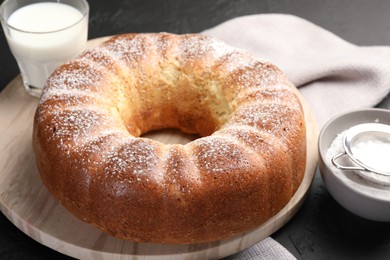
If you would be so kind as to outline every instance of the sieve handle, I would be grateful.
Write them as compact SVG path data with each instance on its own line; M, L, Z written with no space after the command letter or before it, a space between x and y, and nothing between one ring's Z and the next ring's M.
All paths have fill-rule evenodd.
M342 170L354 170L367 171L367 169L363 168L364 167L352 166L346 166L339 164L336 160L341 157L347 155L349 159L349 157L346 152L345 152L335 155L332 159L332 161L333 165Z

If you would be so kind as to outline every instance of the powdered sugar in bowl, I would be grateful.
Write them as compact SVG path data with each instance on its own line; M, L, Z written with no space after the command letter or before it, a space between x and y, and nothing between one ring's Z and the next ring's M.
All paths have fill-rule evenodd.
M346 113L336 117L328 122L321 131L319 138L319 166L322 178L326 187L332 196L345 208L355 214L365 218L377 221L390 221L390 110L380 109L369 109L365 110L358 110Z
M341 134L343 135L342 144L344 149L344 153L340 153L333 156L332 163L339 169L347 171L354 171L362 177L377 183L386 185L390 185L390 125L378 123L364 123L352 127ZM338 162L342 156L346 156L356 165L344 165Z

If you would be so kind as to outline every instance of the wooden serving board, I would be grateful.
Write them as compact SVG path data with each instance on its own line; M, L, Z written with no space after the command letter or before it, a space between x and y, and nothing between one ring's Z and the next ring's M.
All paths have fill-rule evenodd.
M241 251L260 241L275 232L293 217L303 203L314 176L317 162L317 143L318 131L311 110L302 97L306 115L308 143L308 154L306 171L304 179L298 191L285 208L265 223L252 231L233 238L208 243L183 245L136 243L117 239L107 235L94 227L79 220L65 210L42 184L36 167L34 153L32 147L32 133L33 117L38 100L26 93L22 85L21 77L17 76L0 94L0 209L9 220L30 237L43 244L66 255L81 259L91 258L96 259L140 259L148 257L148 259L190 259L221 258ZM151 133L148 137L167 143L187 143L192 137L168 130ZM90 46L95 45L103 40L103 38L89 42Z

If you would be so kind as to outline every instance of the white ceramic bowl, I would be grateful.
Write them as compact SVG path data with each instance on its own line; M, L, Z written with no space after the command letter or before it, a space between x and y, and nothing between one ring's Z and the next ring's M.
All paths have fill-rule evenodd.
M380 123L390 125L390 110L380 109L368 109L364 110L357 110L342 114L329 121L322 129L320 133L318 146L319 152L319 167L322 179L329 192L338 203L351 212L357 215L370 220L386 222L390 221L390 186L380 184L368 181L352 171L346 171L338 169L333 165L327 153L337 135L356 125L364 123Z

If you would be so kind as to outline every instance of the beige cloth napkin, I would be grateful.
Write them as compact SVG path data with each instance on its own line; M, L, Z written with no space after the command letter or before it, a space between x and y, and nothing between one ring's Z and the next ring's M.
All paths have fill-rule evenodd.
M300 18L291 15L273 14L261 14L234 18L202 33L215 36L232 46L250 51L257 57L270 61L281 68L292 82L296 85L310 105L314 113L319 127L323 126L329 119L340 113L355 109L372 107L379 103L390 91L390 47L360 47L347 42L328 31ZM294 259L295 257L276 241L271 238L267 238L246 250L227 259Z
M372 107L379 103L390 91L390 47L360 47L347 42L328 31L296 16L279 14L262 14L241 17L230 20L204 32L206 34L215 36L232 46L248 50L256 56L272 62L283 70L292 82L297 86L312 108L319 126L323 126L330 118L340 113L354 109Z

